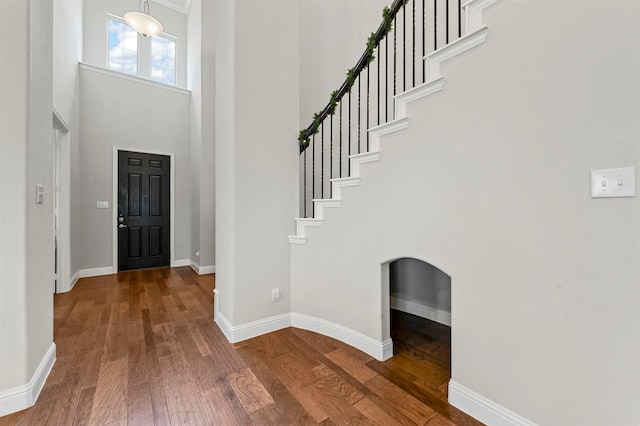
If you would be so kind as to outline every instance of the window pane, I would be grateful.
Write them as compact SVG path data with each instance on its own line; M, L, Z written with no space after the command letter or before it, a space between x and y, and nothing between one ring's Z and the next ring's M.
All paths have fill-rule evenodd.
M151 73L150 78L154 81L172 85L176 84L175 41L175 40L160 36L155 36L151 38Z
M116 19L109 18L108 23L108 62L107 67L112 70L121 72L132 75L137 75L137 34L135 30L126 24Z

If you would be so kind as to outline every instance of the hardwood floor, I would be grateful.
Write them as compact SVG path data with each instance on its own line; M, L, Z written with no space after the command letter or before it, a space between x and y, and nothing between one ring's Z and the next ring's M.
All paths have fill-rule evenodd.
M386 362L380 362L361 352L333 339L303 330L291 328L261 336L235 345L229 344L212 319L214 275L197 276L190 268L161 268L80 280L71 292L55 296L54 338L57 345L57 360L36 404L29 409L0 418L0 425L267 425L311 424L334 425L354 424L403 425L476 425L481 424L449 405L446 398L447 385L450 375L450 332L447 327L398 312L393 313L395 356Z

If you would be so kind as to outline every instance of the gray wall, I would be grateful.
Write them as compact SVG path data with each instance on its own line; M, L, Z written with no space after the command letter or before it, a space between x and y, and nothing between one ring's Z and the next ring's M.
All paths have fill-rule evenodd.
M640 424L640 270L640 198L590 199L591 169L639 165L640 111L640 3L624 1L504 1L485 12L490 31L487 44L444 65L445 91L409 106L410 129L383 139L380 162L364 166L361 186L347 189L342 207L326 212L323 228L307 229L308 245L292 247L292 311L335 322L383 342L381 264L402 257L419 258L447 272L452 278L452 372L454 381L538 424Z
M0 393L14 387L28 384L53 341L52 325L53 321L53 227L52 184L53 168L52 111L52 30L53 14L51 1L36 1L12 0L0 2L0 55L3 59L0 74L0 219L4 225L0 229ZM42 184L45 189L44 204L35 204L35 184Z
M296 137L299 120L299 2L295 1L222 1L216 3L216 71L215 135L216 160L215 164L216 198L216 285L219 292L220 313L234 326L280 314L290 312L288 235L293 231L292 220L297 212L297 162ZM282 299L277 303L271 303L271 289L277 287L282 290Z
M81 177L80 192L80 221L79 226L82 238L80 269L116 267L112 265L113 197L113 170L112 159L114 146L135 150L175 154L175 247L174 260L188 260L190 248L191 194L190 183L190 93L151 84L144 84L94 69L82 68L80 72L81 102L81 140L79 173ZM96 201L110 201L110 209L96 209Z
M391 303L391 308L406 312L447 325L451 326L451 277L434 266L420 260L411 258L402 258L389 263L389 279Z

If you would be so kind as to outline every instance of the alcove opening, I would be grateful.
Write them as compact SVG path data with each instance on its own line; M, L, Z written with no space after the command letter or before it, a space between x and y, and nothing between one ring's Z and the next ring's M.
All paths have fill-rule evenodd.
M451 377L451 277L435 266L415 258L401 258L388 263L388 272L390 317L389 332L393 342L394 354L387 362L401 366L406 373L411 385L429 392L438 392L445 400L447 397L448 383Z

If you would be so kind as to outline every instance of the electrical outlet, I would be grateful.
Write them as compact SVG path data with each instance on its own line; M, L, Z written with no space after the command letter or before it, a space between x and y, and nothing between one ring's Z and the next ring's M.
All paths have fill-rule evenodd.
M272 298L272 302L280 301L281 293L279 288L275 288L277 289L272 289L272 294L271 292Z
M635 167L627 167L625 168L594 170L591 171L591 198L597 198L626 197L635 197Z

